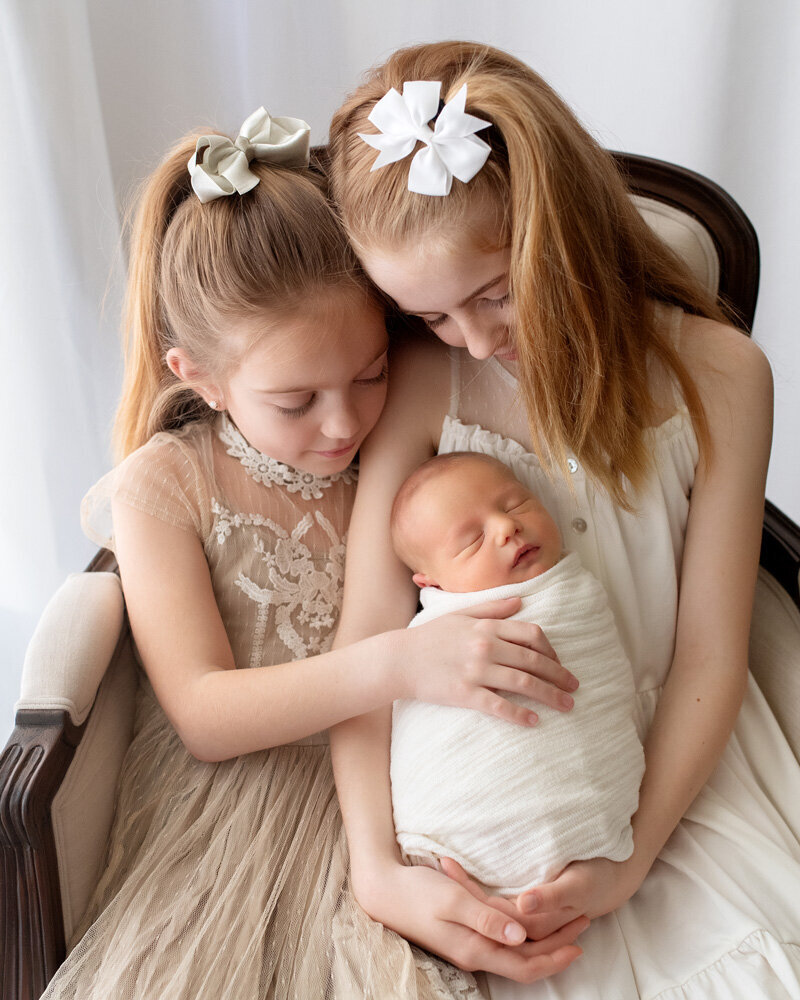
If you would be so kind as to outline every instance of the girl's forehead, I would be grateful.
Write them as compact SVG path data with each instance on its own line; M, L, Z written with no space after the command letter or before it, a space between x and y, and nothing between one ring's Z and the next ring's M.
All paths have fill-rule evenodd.
M510 264L509 249L489 250L478 248L466 241L459 245L433 238L399 248L373 248L362 252L362 263L373 281L392 298L402 311L410 313L440 313L458 307L490 282L507 275Z
M278 393L317 387L351 380L369 366L387 350L388 341L383 312L373 302L355 300L346 308L316 309L310 308L307 315L298 315L270 325L247 354L233 377L249 388Z

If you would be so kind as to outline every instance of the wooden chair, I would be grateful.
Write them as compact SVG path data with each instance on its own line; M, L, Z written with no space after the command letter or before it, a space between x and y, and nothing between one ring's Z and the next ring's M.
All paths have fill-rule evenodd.
M65 957L65 946L82 914L102 868L105 845L112 819L116 782L131 735L137 684L137 666L113 556L102 549L85 572L70 577L48 605L27 652L14 730L0 759L0 837L3 883L0 910L0 971L2 995L7 1000L35 1000ZM717 185L684 168L633 155L615 154L641 212L662 237L689 262L694 271L734 309L744 327L751 327L758 289L759 257L757 240L751 224L737 204ZM800 529L771 504L767 502L751 644L752 669L794 749L800 756Z

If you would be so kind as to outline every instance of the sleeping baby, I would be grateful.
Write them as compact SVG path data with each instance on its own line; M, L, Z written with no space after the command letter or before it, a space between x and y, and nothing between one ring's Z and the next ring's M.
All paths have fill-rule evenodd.
M394 703L391 751L391 784L396 836L407 863L436 865L437 858L452 857L493 895L512 896L556 876L570 861L600 857L624 861L634 850L630 818L636 810L645 760L634 722L634 687L631 667L622 648L604 589L573 553L563 553L559 530L547 511L502 462L473 452L436 456L416 470L399 489L392 511L392 539L398 555L414 572L423 608L409 627L492 599L519 596L523 607L514 617L539 624L565 667L580 680L573 710L565 714L515 695L507 696L536 710L540 720L536 728L526 728L471 710L405 700Z

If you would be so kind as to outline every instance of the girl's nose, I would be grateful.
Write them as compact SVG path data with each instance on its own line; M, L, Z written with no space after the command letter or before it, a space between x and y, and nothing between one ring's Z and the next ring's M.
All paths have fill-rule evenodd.
M360 420L357 409L352 399L348 396L343 396L332 402L323 419L322 426L323 434L328 438L334 440L349 440L356 435L360 427Z
M458 323L464 340L464 344L471 356L478 360L485 360L492 356L497 348L502 338L495 323L484 320L479 320L474 318L464 318Z

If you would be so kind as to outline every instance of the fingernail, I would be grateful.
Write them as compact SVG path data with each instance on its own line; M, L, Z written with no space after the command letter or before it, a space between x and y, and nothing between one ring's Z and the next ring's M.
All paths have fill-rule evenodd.
M513 923L508 923L504 929L504 936L507 941L512 944L521 944L526 938L526 934L524 930L520 925Z
M523 913L533 913L538 907L538 900L532 896L524 896L519 900L518 904Z
M574 699L565 693L560 696L560 703L564 708L571 709L574 705Z
M569 690L574 691L579 687L579 682L577 678L573 677L568 681L567 686Z
M530 712L527 717L527 721L529 725L533 726L537 724L539 719L538 715L532 712Z

